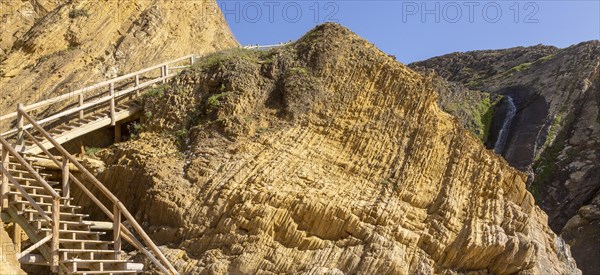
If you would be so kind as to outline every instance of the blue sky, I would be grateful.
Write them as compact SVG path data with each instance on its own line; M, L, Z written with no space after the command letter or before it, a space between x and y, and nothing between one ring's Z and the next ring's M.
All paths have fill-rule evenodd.
M328 21L339 22L376 45L385 52L396 56L399 61L407 63L457 51L492 49L543 44L565 47L581 42L600 38L600 0L574 1L378 1L316 1L312 0L294 1L255 1L217 0L236 38L243 44L270 44L297 39L316 25Z

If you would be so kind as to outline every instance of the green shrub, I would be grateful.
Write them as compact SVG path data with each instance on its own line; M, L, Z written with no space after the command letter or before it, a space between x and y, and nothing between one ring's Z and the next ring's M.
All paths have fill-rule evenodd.
M101 148L91 147L87 147L86 145L85 150L85 155L88 156L92 156L92 157L96 155L100 150L102 150Z
M533 64L528 62L527 63L523 63L514 67L509 70L512 72L521 72L521 71L529 69L529 67Z
M308 70L306 68L300 67L289 68L288 73L290 75L294 75L294 74L303 76L307 76L308 74Z
M207 98L205 105L205 109L207 113L210 113L216 110L220 107L222 103L221 101L228 96L229 92L225 92L223 93L215 94Z
M144 98L159 97L159 98L164 96L164 95L168 89L168 85L167 87L166 83L155 88L152 88L146 91L143 95Z
M188 134L188 130L186 129L182 129L177 131L176 132L176 136L181 139L185 139L186 138Z
M141 124L137 122L133 122L127 126L130 134L130 139L136 139L141 131L142 130L142 126Z
M537 60L536 62L538 61L543 62L553 59L555 56L555 54L551 54L547 56L545 56Z
M214 53L206 56L202 58L192 66L198 69L209 69L223 64L231 60L240 59L248 61L253 63L257 63L261 55L261 51L256 50L239 48L234 48L236 49L231 49Z

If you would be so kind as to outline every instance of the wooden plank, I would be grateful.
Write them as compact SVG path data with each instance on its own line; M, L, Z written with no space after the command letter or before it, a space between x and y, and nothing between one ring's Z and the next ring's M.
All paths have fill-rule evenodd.
M38 248L52 239L52 235L49 235L32 245L23 251L18 253L17 255L17 259L19 259L19 260L24 256L30 253L34 250Z

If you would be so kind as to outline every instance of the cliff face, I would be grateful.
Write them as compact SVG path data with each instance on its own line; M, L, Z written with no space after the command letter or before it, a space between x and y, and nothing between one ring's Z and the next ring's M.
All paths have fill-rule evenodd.
M299 273L316 274L360 273L364 274L469 273L575 274L579 272L566 245L548 228L546 218L525 188L526 175L510 167L505 160L484 148L479 140L460 127L455 119L438 108L432 79L426 78L397 62L348 30L332 23L319 26L293 45L267 52L235 50L205 57L195 69L184 72L171 85L148 92L145 102L146 124L132 141L118 144L100 154L108 166L99 176L127 205L160 243L181 272Z
M585 273L596 274L600 272L600 249L600 190L600 41L590 41L562 49L540 46L493 51L481 51L451 54L416 63L410 66L432 69L449 80L458 82L472 88L514 98L517 109L503 154L509 162L519 168L530 172L530 189L534 194L539 204L549 215L551 227L571 244L574 256ZM504 117L501 111L495 127L493 122L491 136L495 136Z
M237 46L215 1L174 1L144 0L118 1L76 0L57 5L58 1L31 0L27 1L1 1L0 17L3 21L0 45L2 52L0 63L0 108L6 113L13 110L19 102L30 103L61 94L174 58L193 53L202 54Z

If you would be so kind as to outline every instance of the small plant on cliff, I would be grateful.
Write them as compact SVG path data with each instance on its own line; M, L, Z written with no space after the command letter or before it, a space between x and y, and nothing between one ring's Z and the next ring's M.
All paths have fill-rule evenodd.
M149 89L148 91L143 94L143 97L147 98L156 97L163 97L165 93L168 88L168 86L163 84L157 87Z
M127 126L130 133L130 139L132 139L132 140L137 138L139 134L142 129L142 125L141 124L137 122L132 122L134 123L130 124Z
M90 156L92 157L96 155L101 149L102 148L91 147L87 147L86 145L85 150L85 154L86 156Z
M528 62L527 63L523 63L514 67L510 69L510 72L521 72L521 71L529 69L529 67L533 64Z
M289 68L288 73L290 75L294 75L294 74L303 76L307 76L308 74L308 70L306 68L300 67Z
M553 59L556 55L555 54L552 54L542 57L536 61L543 62Z
M229 93L228 92L224 92L224 93L215 94L207 98L205 105L205 109L207 113L211 113L219 108L222 104L222 100L227 97Z
M69 13L69 18L74 19L80 17L89 17L89 14L87 10L82 8L83 9L72 9Z
M199 62L195 63L193 67L200 69L208 69L213 68L220 65L232 60L237 59L248 61L253 63L257 63L261 52L257 50L245 49L241 48L232 49L218 52L217 52L202 58Z

